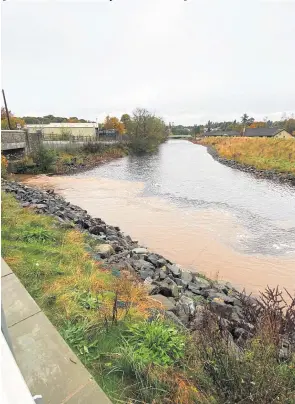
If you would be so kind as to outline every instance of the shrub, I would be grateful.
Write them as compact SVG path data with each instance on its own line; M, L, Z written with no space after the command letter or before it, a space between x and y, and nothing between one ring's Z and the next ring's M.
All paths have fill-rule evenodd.
M1 177L4 178L6 177L7 173L8 162L5 156L1 155Z
M32 229L24 230L19 237L21 239L25 242L30 243L34 243L36 242L44 244L48 241L55 241L55 238L51 231L44 228L35 228L37 229Z
M99 340L96 328L92 326L86 321L82 322L74 323L68 320L61 329L61 334L63 337L76 352L78 356L82 357L84 363L90 363L95 361L99 357L98 352Z
M171 325L166 323L159 319L143 322L129 326L126 336L126 345L132 349L135 359L145 364L153 363L158 365L165 366L173 365L181 359L184 355L185 337L180 333L178 329Z
M52 171L54 168L54 163L55 165L57 159L57 155L55 151L47 149L43 146L38 149L38 151L34 153L33 158L34 161L38 167L39 171L44 172Z
M202 332L196 334L195 346L196 351L192 353L197 356L196 363L203 363L204 369L213 382L218 397L220 397L222 403L243 403L248 404L252 403L261 404L271 403L290 404L294 403L295 391L295 365L294 358L288 363L280 363L277 358L277 348L268 335L265 329L247 342L243 348L239 350L232 342L229 335L227 339L220 330L218 322L206 325ZM199 374L195 373L195 378L198 379ZM194 363L192 369L198 368Z

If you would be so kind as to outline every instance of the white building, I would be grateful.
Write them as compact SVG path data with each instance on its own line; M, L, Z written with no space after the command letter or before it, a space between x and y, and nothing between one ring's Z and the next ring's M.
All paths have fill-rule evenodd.
M95 123L61 123L39 124L29 124L24 127L28 129L29 133L34 133L41 130L44 136L49 135L64 136L62 135L71 136L78 136L93 137L97 135L98 129L98 124L94 122Z

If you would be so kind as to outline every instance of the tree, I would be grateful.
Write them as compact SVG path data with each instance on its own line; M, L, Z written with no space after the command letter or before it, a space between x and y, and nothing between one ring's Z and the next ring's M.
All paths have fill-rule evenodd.
M80 120L76 117L70 117L68 120L69 123L78 123L79 121Z
M16 117L10 112L12 111L8 111L10 120L11 129L14 130L22 128L25 126L25 121L21 118ZM8 121L5 110L2 106L1 111L1 129L6 130L10 129L9 126Z
M213 123L209 120L208 119L207 127L207 131L210 132L211 132L212 124Z
M127 132L128 132L128 125L130 124L131 120L131 118L129 114L126 113L122 115L120 120L123 124Z
M241 121L244 126L246 126L250 125L254 122L254 118L252 117L250 118L245 112L241 118Z
M168 131L164 121L160 118L152 114L148 110L141 108L137 108L133 113L131 121L129 125L129 130L128 134L130 138L130 146L133 151L137 153L141 153L153 151L158 145L166 140L168 136Z
M284 129L290 133L290 135L291 133L292 135L295 130L295 119L290 119L286 120L286 121L284 125Z
M200 125L194 125L193 130L194 135L196 136L200 134L201 133L201 129Z
M104 128L107 129L113 129L117 131L120 135L124 134L125 130L125 127L123 123L119 121L120 120L116 117L112 117L108 116L105 119L104 124Z
M265 127L267 126L266 122L257 121L256 123L255 121L249 125L249 128L260 128Z

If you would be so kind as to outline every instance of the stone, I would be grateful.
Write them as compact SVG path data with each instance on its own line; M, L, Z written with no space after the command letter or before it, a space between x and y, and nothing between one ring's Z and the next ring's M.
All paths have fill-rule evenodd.
M140 247L136 247L138 248L134 248L132 251L132 253L141 255L142 254L148 254L148 250L146 248Z
M152 270L146 269L141 269L139 272L140 278L144 280L145 280L149 277L152 277L154 273Z
M188 285L191 281L192 282L193 277L191 273L191 272L186 271L182 271L181 276L181 280L182 280L184 285Z
M106 229L106 226L102 225L96 225L94 226L93 226L89 228L89 232L92 234L99 235L101 233L105 233Z
M173 297L178 298L179 296L179 289L176 283L174 282L169 285L171 290L171 293Z
M144 280L144 284L147 290L149 295L155 295L159 293L159 287L153 283L153 279L149 276Z
M195 303L193 299L188 297L184 295L180 298L179 302L184 305L188 307L190 316L191 315L194 315L195 311Z
M233 306L230 305L225 303L221 298L215 297L210 303L210 309L216 314L222 317L229 318L230 318L233 312Z
M230 304L233 305L234 303L234 298L231 297L226 295L226 294L214 291L210 291L208 295L208 299L211 300L213 300L215 298L222 299L226 304Z
M160 280L164 280L167 276L166 272L165 272L162 270L160 270L159 275Z
M154 267L151 263L146 261L142 259L137 259L139 260L133 260L134 266L137 270L145 270L154 271L155 269Z
M210 284L209 281L201 277L196 277L198 276L194 277L193 282L198 287L200 288L198 289L203 289L210 288Z
M181 273L181 272L180 268L176 265L168 265L168 268L175 278L176 277L180 277Z
M36 205L35 203L35 208L40 209L46 209L47 207L47 205L46 204L38 203Z
M195 331L199 331L203 329L204 327L204 323L207 316L210 316L210 312L203 306L197 306L195 311L194 318L190 323L190 329Z
M166 297L160 294L157 294L152 296L152 299L157 301L161 303L163 306L164 310L173 310L175 308L175 304L172 302Z
M100 244L96 246L95 246L94 250L102 257L100 258L107 258L114 254L115 252L113 248L110 244Z
M154 265L154 266L158 266L158 256L155 254L149 254L147 257L147 261L148 261Z
M167 265L167 261L163 258L159 258L157 262L157 265L160 267Z
M184 325L174 312L169 310L165 312L165 317L169 320L170 320L179 326L184 327Z
M203 290L197 285L193 283L189 283L188 285L188 289L193 293L195 294L202 295L204 294Z

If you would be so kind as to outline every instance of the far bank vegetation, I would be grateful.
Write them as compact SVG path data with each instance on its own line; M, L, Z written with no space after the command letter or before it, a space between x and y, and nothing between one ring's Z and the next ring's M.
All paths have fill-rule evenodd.
M220 156L230 160L234 160L240 163L254 167L263 170L274 170L278 172L295 174L295 139L260 138L234 137L224 137L208 137L201 139L198 143L205 145L214 147Z

